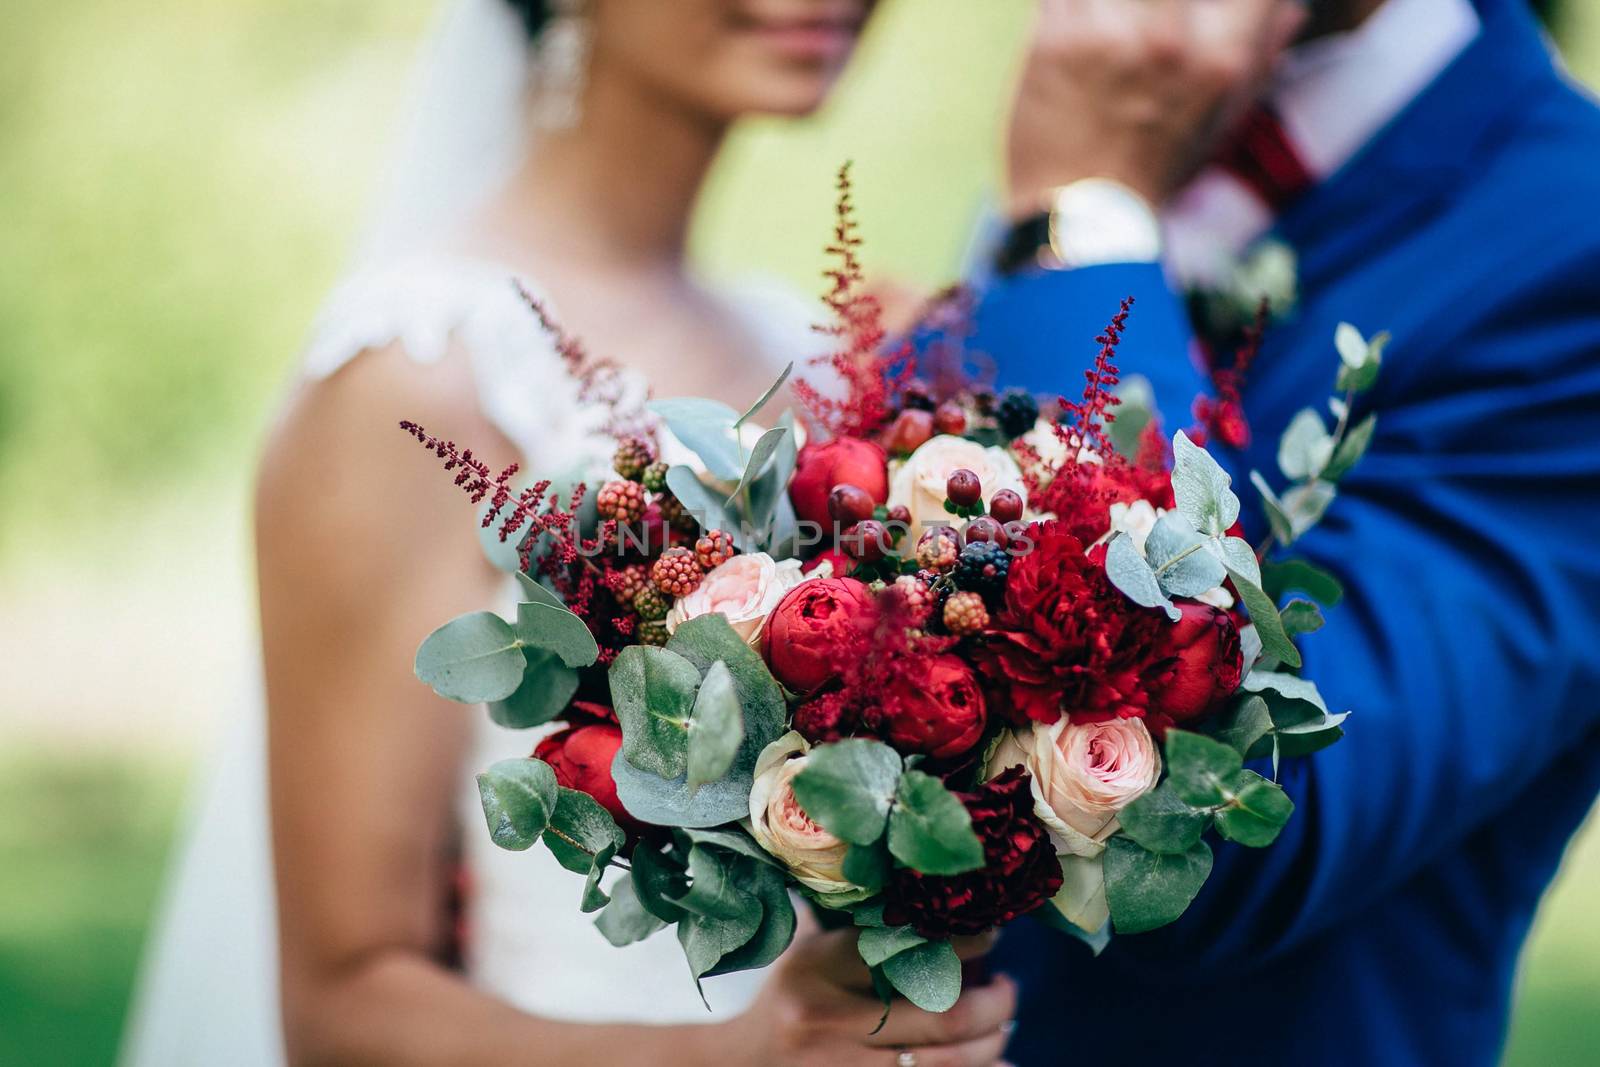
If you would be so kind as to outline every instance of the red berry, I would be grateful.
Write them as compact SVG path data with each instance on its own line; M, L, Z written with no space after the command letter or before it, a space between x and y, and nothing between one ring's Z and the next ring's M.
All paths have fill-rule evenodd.
M1004 548L1010 539L999 522L988 516L980 516L971 520L963 530L964 543L985 542L994 543Z
M660 590L674 597L686 596L697 588L705 575L691 549L683 546L668 548L652 565L651 578Z
M914 451L933 436L935 431L934 414L928 411L919 409L905 409L891 424L883 440L883 447L892 454L907 454Z
M973 471L962 468L954 471L948 477L946 488L948 499L959 507L969 507L978 503L981 498L982 488L980 480Z
M1020 520L1023 514L1024 502L1020 494L1010 489L1002 489L995 493L989 504L989 512L992 517L1002 524Z
M945 602L943 610L943 621L951 633L958 636L963 636L980 631L989 624L989 616L982 596L976 592L965 591L952 594Z
M960 405L953 402L947 402L938 406L934 415L935 426L940 434L959 435L965 431L967 424L967 415Z
M887 514L887 519L889 522L902 524L908 526L912 523L912 514L909 508L904 505L898 505L888 509Z
M732 558L736 551L731 535L725 531L720 529L707 532L695 542L695 556L699 565L707 571L711 570Z
M854 485L842 483L834 487L828 496L828 509L831 516L837 523L847 526L872 518L876 503L866 491Z
M602 486L597 494L596 503L598 514L605 519L612 519L624 524L636 522L644 515L646 504L645 491L639 483L631 481L611 481Z
M918 541L915 552L916 560L921 567L931 572L942 572L954 567L958 559L961 545L957 532L952 527L940 525L930 527L923 532Z
M841 547L851 556L859 561L866 563L877 562L883 558L890 545L888 533L882 522L872 519L868 519L859 522L849 528L840 538Z

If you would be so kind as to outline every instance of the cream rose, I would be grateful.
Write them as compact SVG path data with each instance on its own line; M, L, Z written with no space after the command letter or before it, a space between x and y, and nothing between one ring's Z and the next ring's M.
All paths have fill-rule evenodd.
M766 552L735 555L709 572L693 592L675 601L666 618L669 633L688 620L705 614L718 613L724 615L737 634L751 646L757 646L767 617L788 590L808 577L801 572L801 563L797 560L774 561Z
M991 756L988 770L990 777L1010 766L1021 764L1030 774L1035 813L1049 829L1058 851L1091 858L1100 855L1104 841L1118 830L1117 813L1131 801L1154 788L1161 773L1161 760L1156 744L1141 719L1121 719L1075 724L1064 718L1049 727L1036 724L1006 735Z
M796 801L792 785L794 777L806 766L810 746L798 732L792 731L767 746L758 757L750 797L749 831L760 846L783 863L800 883L822 894L848 893L858 888L844 878L841 868L849 845L813 822Z
M912 517L909 543L913 545L926 525L951 524L959 521L944 509L949 474L959 469L971 470L980 479L983 500L986 505L999 490L1009 489L1025 495L1021 474L1016 462L1006 450L998 447L985 447L964 438L951 435L939 435L928 440L901 463L892 466L887 507L905 506Z

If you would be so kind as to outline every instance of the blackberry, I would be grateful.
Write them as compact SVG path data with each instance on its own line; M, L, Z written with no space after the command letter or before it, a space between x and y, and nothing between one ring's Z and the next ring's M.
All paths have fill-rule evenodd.
M1004 590L1009 568L1010 557L1000 545L990 542L970 542L962 549L952 575L954 583L958 589L979 593L987 600L997 599Z
M1039 415L1039 407L1036 399L1024 389L1008 389L1001 396L996 413L997 421L1002 432L1010 439L1020 436L1034 427Z

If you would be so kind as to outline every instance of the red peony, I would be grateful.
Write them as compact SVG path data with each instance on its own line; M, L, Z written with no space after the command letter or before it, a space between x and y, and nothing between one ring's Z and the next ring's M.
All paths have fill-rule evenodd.
M1080 541L1055 519L1029 526L1033 550L1012 560L1002 606L975 649L975 661L995 692L1005 698L1006 712L1018 726L1030 720L1051 725L1064 713L1081 720L1144 716L1149 696L1143 678L1166 620L1162 611L1133 605L1105 575L1103 548L1087 556Z
M915 670L894 672L884 685L879 706L869 715L879 728L875 731L903 754L922 753L936 759L950 759L968 752L981 739L987 719L984 700L972 669L958 656L945 654L915 660Z
M835 486L842 483L856 486L866 491L875 504L884 504L888 494L887 457L877 444L857 438L839 437L825 442L807 445L798 453L796 470L789 487L790 497L798 519L815 523L826 529L833 525L827 505L828 496Z
M969 793L957 793L970 813L973 827L984 846L985 866L978 870L955 876L928 876L907 868L896 869L885 891L884 921L892 927L910 923L924 938L937 939L958 935L976 935L1046 904L1062 886L1062 869L1044 826L1033 814L1034 803L1027 773L1015 766Z
M1243 664L1239 631L1229 612L1195 601L1178 601L1182 620L1163 627L1152 653L1154 660L1145 678L1150 691L1150 706L1153 713L1165 714L1178 723L1200 718L1216 710L1240 686Z
M769 615L762 637L762 654L775 677L793 692L812 693L838 676L844 657L840 650L861 645L876 623L877 605L868 587L858 580L842 577L803 581L788 592Z
M573 721L565 728L542 739L535 749L534 756L551 765L559 785L586 793L604 807L630 836L636 835L641 826L627 811L620 801L611 771L612 762L622 743L622 732L610 707L579 701L574 703L569 714Z

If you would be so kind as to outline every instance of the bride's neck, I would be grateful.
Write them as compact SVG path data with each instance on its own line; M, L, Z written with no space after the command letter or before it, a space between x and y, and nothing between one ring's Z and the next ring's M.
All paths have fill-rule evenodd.
M582 118L574 127L545 135L505 191L495 215L500 238L525 242L531 247L618 271L677 271L684 265L690 217L699 191L728 125L678 104L618 71L593 69L582 99Z

